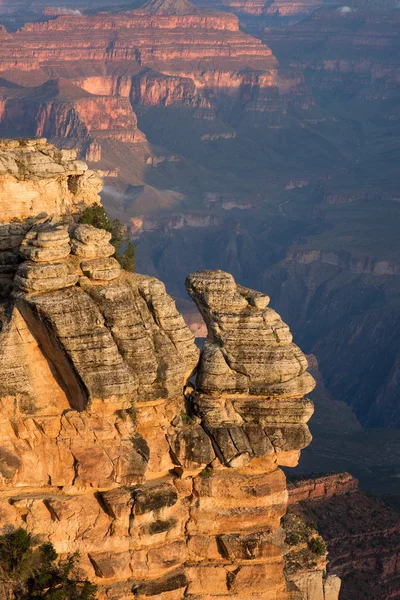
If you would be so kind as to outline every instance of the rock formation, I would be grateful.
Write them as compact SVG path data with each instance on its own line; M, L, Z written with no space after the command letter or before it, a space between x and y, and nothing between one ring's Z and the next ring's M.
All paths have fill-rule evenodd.
M216 91L236 96L255 93L258 89L277 85L276 61L270 49L259 40L240 31L237 16L223 12L205 11L184 0L150 0L138 9L85 15L79 13L47 18L43 22L27 23L14 34L0 29L0 70L2 77L0 84L0 130L7 135L42 135L59 140L67 139L90 157L92 144L98 140L111 139L129 143L144 141L144 136L137 129L137 120L132 105L167 106L177 102L190 106L208 106L207 96L213 97Z
M377 600L387 600L399 596L400 584L399 554L400 520L398 509L392 507L376 496L364 492L358 488L358 482L347 473L323 476L313 479L294 480L288 484L290 510L285 520L289 519L299 520L308 524L313 523L328 544L329 555L328 578L334 586L338 584L338 576L342 581L340 597L350 600L358 600L362 598L373 598ZM316 573L301 568L297 570L296 577L300 586L310 584L311 580L317 581Z
M71 216L99 200L102 183L97 173L89 169L85 163L77 159L77 153L73 150L61 150L47 143L45 139L0 140L0 298L10 282L17 268L19 260L18 251L22 242L21 255L33 262L29 268L24 268L20 274L29 284L32 291L40 282L34 281L44 277L45 270L51 278L71 278L66 265L53 265L46 271L45 267L34 267L33 263L51 261L65 258L70 252L68 232L62 228L51 233L30 231L26 239L26 234L41 213L48 215L61 214Z
M305 350L317 353L328 389L336 399L350 403L363 425L397 427L400 421L396 391L399 379L398 327L392 325L399 322L398 182L399 94L399 12L392 0L366 2L354 0L346 7L329 6L325 0L322 8L295 25L288 25L322 3L318 0L222 0L196 0L196 6L178 2L147 2L137 10L109 9L101 14L63 14L50 10L37 23L27 23L23 29L0 27L0 135L44 135L68 148L76 147L109 177L104 201L111 214L130 226L142 220L137 258L139 268L161 278L175 296L183 297L186 273L199 269L222 268L247 286L267 291ZM255 27L269 25L258 40L238 26L251 20Z
M308 445L311 438L306 424L313 412L313 405L303 396L314 388L315 382L306 371L307 361L300 349L294 344L288 327L268 305L268 296L236 285L232 276L223 272L206 271L192 274L187 280L187 288L207 324L208 334L202 353L197 376L197 388L194 400L196 411L219 448L221 459L229 466L244 465L254 457L263 457L275 453L279 464L297 464L300 449Z
M77 153L73 150L61 150L47 143L45 138L38 139L6 140L0 140L0 202L1 208L0 223L7 223L13 221L36 217L42 212L61 214L79 212L85 205L89 205L99 200L99 193L102 187L101 180L95 172L88 169L85 163L77 159Z
M220 0L196 0L196 5L205 8L222 10L226 10L235 14L239 17L241 23L248 31L261 32L266 26L271 25L276 27L279 24L284 26L304 20L318 8L326 6L327 3L319 0Z
M194 339L161 282L152 277L124 272L113 257L108 233L73 220L74 198L69 191L58 214L46 214L50 199L44 196L40 216L31 218L20 245L13 282L2 304L0 348L0 450L1 526L24 526L44 540L52 542L60 554L79 551L82 569L99 585L99 599L120 600L129 598L210 600L220 598L232 599L287 600L300 597L284 577L283 541L280 520L287 508L286 478L277 465L296 465L300 449L311 441L306 423L312 412L312 404L303 396L315 386L312 377L306 373L307 362L278 315L268 305L269 297L237 285L231 275L218 271L194 272L187 280L188 289L206 320L208 335L200 361ZM20 149L20 173L30 164L30 154ZM95 179L82 202L98 189ZM197 366L196 385L188 382ZM22 191L26 183L20 174ZM59 182L65 175L53 176Z
M358 481L350 474L345 472L332 475L326 475L308 479L300 478L291 480L288 485L289 492L289 505L298 503L307 500L315 500L328 499L337 494L342 495L352 493L358 489Z

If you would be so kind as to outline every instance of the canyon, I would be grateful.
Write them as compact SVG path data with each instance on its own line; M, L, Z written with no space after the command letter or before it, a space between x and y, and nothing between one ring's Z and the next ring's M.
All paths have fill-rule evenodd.
M2 260L10 267L2 275L9 283L2 287L0 350L0 528L24 527L42 542L51 542L60 556L79 551L81 569L98 587L98 600L159 599L211 600L216 599L300 600L310 597L285 570L285 533L279 525L289 502L285 475L280 467L296 466L301 451L312 440L307 426L314 404L305 396L316 386L305 356L293 342L289 328L269 305L269 296L237 284L231 274L221 271L196 271L187 277L186 286L207 326L207 337L201 355L192 335L160 279L122 270L115 258L110 232L79 222L79 214L98 197L99 180L72 154L39 140L0 140L1 165L9 164L0 174ZM340 586L339 578L325 574L326 553L315 533L310 538L310 557L318 557L315 577L321 592L314 600L337 600ZM33 190L47 190L27 206L26 199ZM19 192L6 194L12 180ZM7 212L11 197L14 213Z
M74 2L62 3L15 28L5 24L1 31L0 68L0 134L12 137L45 136L68 152L73 149L106 179L102 198L109 214L125 223L137 247L138 269L162 280L193 321L184 283L187 272L217 268L230 273L245 286L264 291L292 330L304 351L316 356L327 393L334 403L347 403L353 413L340 410L336 432L319 434L318 408L311 424L316 443L302 454L309 469L312 458L324 470L339 457L341 469L348 469L352 452L363 484L379 471L386 476L386 484L394 494L400 462L396 435L376 428L399 428L398 394L399 274L398 230L399 216L398 141L399 61L398 10L392 1L367 3L355 0L345 7L324 2L199 2L195 5L182 1L126 3L110 6L100 2L78 7ZM391 447L389 476L384 465L387 444ZM359 457L359 443L368 456L367 467ZM64 7L81 12L65 15ZM366 446L376 447L374 458Z
M328 572L341 578L341 597L351 600L359 600L363 598L373 598L377 600L387 600L398 597L399 583L399 549L400 527L399 512L376 496L367 494L358 488L358 482L347 473L321 476L315 479L295 479L288 483L289 497L289 509L285 520L298 519L315 525L328 544L329 552Z

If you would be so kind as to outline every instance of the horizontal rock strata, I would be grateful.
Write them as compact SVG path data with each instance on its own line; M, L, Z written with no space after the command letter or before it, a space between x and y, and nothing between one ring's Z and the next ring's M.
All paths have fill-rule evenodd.
M49 216L62 214L72 216L87 206L99 201L99 193L103 184L96 172L89 170L86 164L76 159L77 153L72 150L61 150L47 143L45 139L24 139L20 140L0 140L0 297L10 282L21 260L26 258L30 261L19 274L19 285L26 291L39 291L43 290L42 279L53 280L53 289L63 288L68 280L72 285L77 282L64 265L58 269L40 269L32 264L62 261L70 254L70 237L65 225L39 231L31 230L32 226Z
M129 598L210 600L217 599L288 600L292 597L284 576L283 537L279 522L286 510L288 494L285 477L277 464L295 464L300 450L311 440L306 423L312 413L312 404L302 396L314 386L303 354L293 343L288 328L268 305L268 297L237 285L229 274L218 272L193 273L188 279L188 288L207 322L208 337L200 359L193 337L161 282L152 277L124 272L114 258L109 233L59 215L34 219L19 230L8 224L8 231L20 239L14 282L1 307L0 362L0 525L24 526L41 539L53 543L59 553L80 552L82 570L99 585L99 600L121 600ZM197 386L188 381L197 366Z
M202 271L191 275L187 278L187 289L194 300L207 325L208 333L202 352L197 376L197 388L193 398L194 411L201 417L204 426L212 437L221 460L228 466L241 466L248 463L254 457L261 457L275 453L280 464L296 464L300 450L310 443L311 437L306 424L313 412L313 403L303 397L316 386L312 376L306 371L307 359L298 347L294 344L288 327L269 306L269 297L237 285L230 274L219 271Z
M44 138L31 140L0 140L0 228L13 219L18 220L35 217L42 212L49 214L77 213L83 207L99 200L99 194L102 186L101 181L97 174L89 169L85 163L76 159L76 152L72 150L61 150L49 144ZM14 248L20 244L9 245ZM11 228L10 235L15 232Z
M64 141L79 148L87 159L100 162L107 151L104 141L109 139L130 144L144 142L147 138L138 130L135 105L166 106L176 103L206 108L212 103L216 93L249 99L262 89L281 86L282 74L277 74L277 62L268 46L240 29L238 19L234 14L200 9L189 2L163 0L150 2L135 10L56 16L43 22L27 23L16 32L0 31L0 68L7 85L0 86L0 130L3 135L36 135ZM219 134L206 134L205 139L217 139ZM59 44L60 35L64 43Z

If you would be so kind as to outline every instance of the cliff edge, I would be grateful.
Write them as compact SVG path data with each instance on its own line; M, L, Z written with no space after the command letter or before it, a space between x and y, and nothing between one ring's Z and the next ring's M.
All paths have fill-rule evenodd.
M0 525L26 528L42 540L52 542L59 554L79 551L81 568L99 585L99 599L226 600L287 600L300 597L284 575L284 546L280 520L286 511L288 496L285 477L278 465L296 465L300 450L312 440L306 424L314 408L304 396L315 387L302 351L294 344L288 327L268 305L269 297L238 285L230 274L215 270L194 273L187 278L187 288L206 321L208 336L200 358L193 337L161 282L152 277L124 272L113 257L114 250L108 232L78 223L73 214L97 197L99 179L81 163L41 141L1 142L0 164L4 166L9 148L10 163L19 166L0 175L0 201L8 269L8 287L4 286L0 332ZM40 190L30 205L22 201L19 218L14 214L26 190ZM29 166L41 156L50 167L32 173ZM21 193L1 195L1 189L11 181ZM196 372L196 384L188 380Z

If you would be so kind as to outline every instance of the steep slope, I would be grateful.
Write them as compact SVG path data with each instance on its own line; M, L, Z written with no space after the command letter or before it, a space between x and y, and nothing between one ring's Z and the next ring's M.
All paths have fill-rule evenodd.
M163 278L174 296L185 297L184 280L189 271L212 268L227 270L246 285L267 291L308 352L317 355L326 385L334 398L348 403L363 425L398 427L399 415L396 391L399 377L397 344L399 252L398 125L397 107L399 98L398 12L390 5L353 2L349 11L326 6L301 23L266 29L260 40L241 31L238 18L225 10L212 11L184 2L161 1L93 14L50 16L15 33L2 29L0 131L7 135L44 134L65 147L75 147L107 176L103 197L111 214L127 224L138 245L138 263L143 271Z
M340 597L349 600L359 600L363 598L373 598L377 600L387 600L400 597L399 550L400 528L400 514L376 497L368 495L358 489L357 482L347 474L320 477L314 480L299 480L289 483L289 514L297 515L309 522L314 522L328 544L329 554L328 572L339 575L342 581Z
M73 214L77 207L75 194L67 192L59 210L51 211L48 196L18 220L23 240L14 249L16 273L8 273L12 283L2 303L0 347L0 488L0 526L23 527L54 546L61 555L79 550L81 568L99 587L99 599L228 600L292 600L300 598L284 575L284 550L280 520L287 508L286 479L279 465L296 465L301 451L311 440L306 424L314 408L305 396L316 384L307 370L307 361L277 313L268 306L268 296L238 285L230 274L219 271L195 272L187 278L187 287L208 324L208 338L200 359L193 337L161 282L153 277L123 272L114 257L109 232L86 225L78 225ZM3 142L19 169L1 176L21 179L21 192L27 191L25 177L35 156L37 165L46 166L57 151L42 141ZM11 244L16 220L4 223L4 238ZM58 169L47 181L61 186L66 174ZM98 190L97 178L84 196L86 201ZM187 381L197 367L195 386ZM82 173L74 180L80 190ZM40 187L40 176L33 183Z

